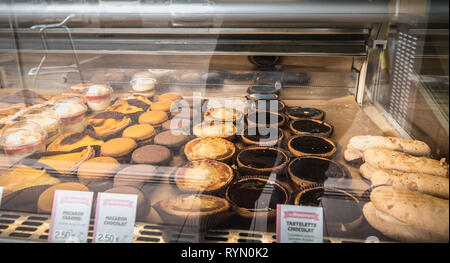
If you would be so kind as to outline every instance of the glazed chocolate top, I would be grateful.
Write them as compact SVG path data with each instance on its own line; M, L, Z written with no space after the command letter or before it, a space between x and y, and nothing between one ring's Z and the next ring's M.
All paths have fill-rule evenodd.
M297 108L291 108L287 109L287 114L293 116L300 118L315 118L321 115L322 113L322 111L318 109L312 108L303 108L299 107Z
M248 116L248 120L255 123L259 124L276 125L284 120L283 116L274 113L268 112L255 112L249 115Z
M291 145L294 149L302 152L308 154L324 154L332 151L334 147L329 142L324 139L312 136L302 136L292 140Z
M307 157L298 159L292 162L289 168L293 175L299 178L314 182L323 184L328 178L341 178L345 176L343 169L335 163L325 159L317 158L312 158Z
M314 133L326 133L330 131L330 127L327 126L322 123L319 123L312 120L297 120L292 123L292 126L295 130L303 132Z
M265 93L255 93L247 96L249 97L256 100L272 100L277 99L277 96L275 94Z
M253 86L252 86L248 89L253 93L274 93L278 92L278 89L276 87L268 85L255 85Z
M282 136L282 133L279 128L269 127L264 127L262 128L267 130L261 130L257 127L254 129L246 129L244 133L244 136L248 139L252 141L259 142L266 142L275 138L278 139Z
M347 192L341 191L326 188L326 190L322 187L318 188L314 188L304 191L301 196L299 200L299 204L309 206L323 207L324 214L324 218L332 224L335 223L347 223L351 222L355 220L361 216L361 211L357 202Z
M279 151L274 149L266 148L257 148L244 150L239 154L239 161L246 166L257 168L273 168L278 166L285 162L286 162L286 157Z
M274 184L268 182L264 180L254 179L249 179L241 181L232 184L228 190L229 197L237 206L254 211L267 211L276 209L276 205L285 203L287 199L285 192L278 186Z

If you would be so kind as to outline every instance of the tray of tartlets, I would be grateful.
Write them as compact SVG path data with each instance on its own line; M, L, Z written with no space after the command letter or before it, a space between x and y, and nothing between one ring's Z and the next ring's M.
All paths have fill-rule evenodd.
M1 145L11 162L0 172L0 184L4 189L1 209L46 214L51 212L53 193L59 189L83 191L138 194L138 220L176 227L185 226L204 230L215 228L253 229L263 231L275 232L276 204L320 206L324 209L325 235L335 237L364 238L374 235L385 241L396 240L364 219L363 208L368 199L348 189L353 179L346 165L358 165L365 152L349 147L345 154L348 163L341 163L333 159L339 149L332 137L334 128L326 119L324 110L308 107L289 107L283 102L278 88L265 85L250 86L242 107L230 108L215 105L207 98L194 99L190 96L173 92L158 94L155 89L158 78L164 78L164 72L136 73L130 83L132 93L116 95L110 86L97 84L77 84L72 87L73 91L45 100L39 100L32 106L18 110L2 128ZM236 71L233 76L246 80L252 77ZM200 101L198 106L191 101Z

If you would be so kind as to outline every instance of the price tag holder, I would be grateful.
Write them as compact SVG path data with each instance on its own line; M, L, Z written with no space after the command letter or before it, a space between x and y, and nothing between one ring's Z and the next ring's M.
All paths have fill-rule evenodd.
M301 206L289 205L283 205L277 204L277 222L276 226L277 242L280 243L323 243L323 211L322 207Z
M1 209L1 204L3 191L3 187L0 186L0 207Z
M137 199L137 195L127 194L99 193L97 199L96 214L93 237L93 242L98 243L132 243L134 235L134 228L136 216Z
M92 204L93 196L92 192L61 190L56 190L54 196L49 233L48 242L55 243L87 243L89 224Z

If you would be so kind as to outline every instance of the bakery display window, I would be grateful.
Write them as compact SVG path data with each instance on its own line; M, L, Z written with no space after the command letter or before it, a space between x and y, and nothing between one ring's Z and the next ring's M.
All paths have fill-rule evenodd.
M280 243L282 208L318 208L322 212L320 241L334 243L357 242L449 242L449 160L448 6L446 1L418 1L409 4L396 0L352 1L234 1L228 0L206 1L12 1L0 4L0 228L0 242L24 242L73 241L68 233L54 228L58 192L72 191L78 194L65 200L88 200L86 235L86 242L121 242L115 233L98 233L96 229L101 208L113 201L104 201L104 194L127 196L132 199L114 200L124 208L113 211L118 225L132 202L137 210L130 214L132 236L122 242L155 243L217 242L222 243ZM304 231L292 226L289 231Z

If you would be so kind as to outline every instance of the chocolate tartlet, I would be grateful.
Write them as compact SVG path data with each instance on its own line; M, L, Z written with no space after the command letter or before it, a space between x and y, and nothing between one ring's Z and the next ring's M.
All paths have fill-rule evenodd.
M290 162L287 169L289 178L298 186L303 187L314 184L324 184L328 186L345 186L351 184L351 176L348 170L342 165L337 162L322 157L308 156L296 158Z
M182 194L184 195L173 196L163 200L156 205L155 204L155 209L166 224L173 225L194 227L202 229L208 229L221 224L227 221L233 213L231 211L229 202L225 199L216 196L200 194Z
M254 93L246 96L247 100L255 101L265 100L263 101L278 100L279 98L279 96L277 94L273 93Z
M251 146L246 148L245 148L238 153L236 160L239 172L244 174L261 175L280 174L284 173L284 171L289 161L289 157L287 153L280 149L272 147Z
M191 161L203 159L211 159L224 162L228 162L232 157L236 151L236 149L233 143L227 140L220 138L198 138L193 140L192 140L185 145L184 150L185 155L188 160Z
M274 94L279 94L280 90L281 90L281 86L269 85L252 85L247 89L247 93L252 94L256 93L263 94L271 94L276 93Z
M275 101L257 100L259 101L254 101L256 102L251 101L250 106L250 108L254 108L257 111L263 111L278 112L282 112L285 110L286 106L284 102L279 100Z
M283 130L281 128L273 127L249 127L244 129L243 133L240 136L241 141L246 145L263 146L273 146L280 145L285 137Z
M286 110L286 115L292 120L307 118L310 119L322 120L325 116L325 112L319 109L313 108L292 107L288 107Z
M122 130L123 130L131 123L131 119L125 116L125 114L117 112L101 112L88 119L88 125L89 125L87 129L93 131L92 137L96 137L101 140L107 140L119 136Z
M331 140L327 138L313 135L297 135L293 137L288 141L288 149L294 156L299 157L311 155L316 156L328 158L332 157L336 151L336 144Z
M362 221L362 214L360 206L360 202L356 195L345 190L331 187L325 187L319 184L315 184L302 188L296 196L294 203L295 205L299 205L321 207L323 208L323 216L327 226L329 234L333 234L329 232L349 231L356 228Z
M276 217L276 212L277 204L288 204L290 197L287 189L280 183L276 181L257 177L245 177L230 184L226 191L226 198L230 203L234 210L242 217L246 219L251 219L255 217L263 217L270 221L274 220Z
M165 121L162 125L162 130L182 130L186 132L189 132L191 129L191 121L192 120L175 117L175 118Z
M287 120L287 117L283 114L277 112L261 111L257 111L247 114L246 116L246 120L249 125L255 126L259 125L268 126L273 126L282 127L286 124Z
M174 175L174 180L177 186L180 190L188 192L207 193L215 193L224 189L233 180L234 174L232 168L226 164L215 160L196 160L188 163L182 167L177 169Z
M333 130L333 126L323 121L311 119L298 119L296 120L292 120L289 124L289 129L293 134L300 135L314 135L328 137L332 134Z

